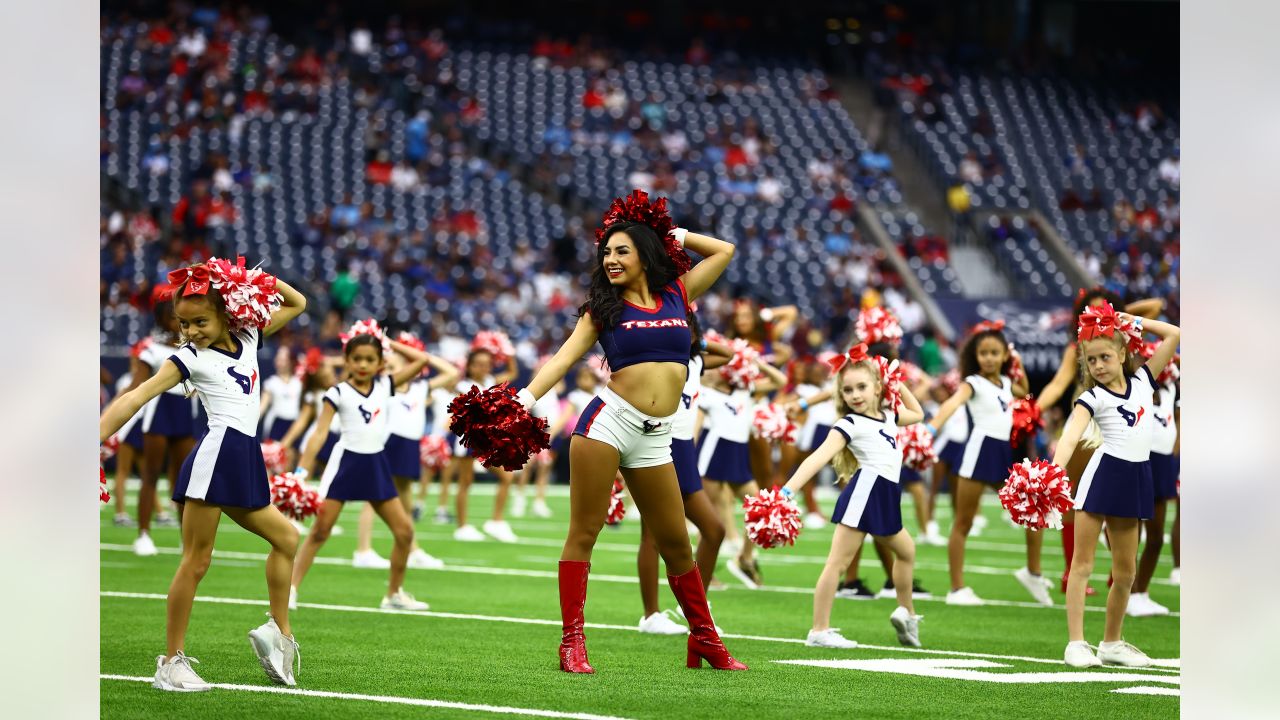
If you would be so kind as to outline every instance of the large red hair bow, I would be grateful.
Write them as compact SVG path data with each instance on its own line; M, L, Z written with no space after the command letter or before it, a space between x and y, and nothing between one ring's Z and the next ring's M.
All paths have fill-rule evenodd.
M828 359L828 363L831 367L833 373L839 373L846 364L855 364L866 361L871 359L867 352L868 346L864 343L859 343L851 348L846 354L838 355Z
M182 292L183 297L194 295L206 295L211 287L211 279L208 267L203 264L199 264L171 271L167 275L168 284L176 288L187 282Z
M988 332L1002 332L1007 324L1002 319L991 321L982 321L975 325L973 329L973 334Z
M1142 333L1131 318L1122 317L1109 302L1104 301L1099 305L1086 308L1079 318L1077 337L1080 342L1106 337L1121 339L1129 352L1140 352L1142 348Z

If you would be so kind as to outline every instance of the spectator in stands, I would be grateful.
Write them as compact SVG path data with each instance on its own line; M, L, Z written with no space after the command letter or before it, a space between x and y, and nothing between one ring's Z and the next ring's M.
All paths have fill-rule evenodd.
M1180 182L1180 167L1179 150L1175 147L1172 157L1168 157L1162 160L1158 167L1158 173L1161 180L1174 188L1175 190L1179 188Z
M1074 177L1084 177L1088 172L1091 164L1086 151L1082 144L1075 144L1069 150L1064 160L1064 164L1069 174Z
M961 160L958 167L958 173L961 180L966 183L973 185L981 185L984 180L982 167L978 160L975 151L969 150Z

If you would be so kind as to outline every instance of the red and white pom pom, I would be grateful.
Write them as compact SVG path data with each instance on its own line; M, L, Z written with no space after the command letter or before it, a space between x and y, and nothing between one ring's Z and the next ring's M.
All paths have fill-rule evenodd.
M1013 424L1011 429L1010 442L1014 448L1020 448L1028 437L1034 437L1044 425L1041 415L1041 410L1033 395L1029 395L1014 400L1012 407Z
M903 336L903 331L897 318L892 312L882 306L875 306L861 311L856 321L855 329L859 342L871 345L882 342L892 344L899 344Z
M269 475L273 475L283 473L286 469L287 460L285 447L278 441L269 439L261 442L261 450L266 468Z
M259 329L268 327L273 313L281 307L284 298L276 289L276 278L257 267L246 269L245 258L237 256L235 264L225 259L212 258L207 262L211 285L222 296L233 331L251 327Z
M897 436L897 440L903 455L903 465L918 472L928 471L938 459L933 447L933 437L922 424L917 423L899 428Z
M758 352L750 345L749 341L743 338L737 338L728 342L734 353L733 358L718 371L733 388L748 388L763 375L757 363L760 357Z
M1180 379L1180 354L1175 353L1173 357L1157 377L1156 381L1158 385L1163 385ZM1143 346L1140 352L1143 358L1149 360L1154 354L1160 343L1156 341L1144 342Z
M420 442L420 461L422 465L430 470L437 471L442 470L448 463L451 457L451 449L444 438L427 434Z
M899 366L904 378L903 382L910 388L914 387L926 379L927 376L920 367L912 363L899 360Z
M407 345L415 349L425 351L425 343L412 333L406 331L402 331L395 337L396 341L402 344Z
M447 409L452 417L450 429L481 463L488 467L497 466L513 472L522 468L533 454L549 447L548 420L533 416L516 397L516 392L505 382L484 390L475 387L451 401Z
M611 492L609 508L605 521L609 525L616 525L623 519L626 513L626 509L624 499L624 487L622 482L615 478Z
M100 471L99 492L100 502L104 504L110 501L111 497L108 488L105 475L105 471L100 465Z
M502 365L515 354L514 347L509 338L503 331L480 331L473 340L470 347L471 351L481 350L489 352L493 356L495 364Z
M317 513L322 502L317 491L310 487L293 473L289 472L274 475L270 482L272 503L285 515L296 520L302 520Z
M371 318L363 320L356 321L347 331L338 335L344 347L354 337L362 335L371 335L379 340L384 354L391 352L390 340L376 320Z
M1072 508L1071 492L1066 471L1053 463L1041 460L1033 461L1026 460L1012 466L1005 484L998 493L1001 504L1009 511L1012 519L1017 524L1034 529L1062 529L1062 514Z
M744 498L743 504L746 530L750 541L763 548L773 548L785 545L793 545L800 532L802 526L800 510L792 499L788 498L778 486L758 491L755 496Z
M898 360L889 360L881 356L873 356L880 371L883 390L883 404L895 412L901 401L901 395L898 384L905 382L905 377Z
M939 379L942 386L950 396L958 391L961 380L958 368L952 368L943 374Z
M752 417L753 427L758 437L771 441L780 440L786 443L795 444L798 427L788 417L785 409L782 405L775 403L761 403L754 408Z
M100 447L100 462L104 462L115 455L118 451L120 443L120 439L118 435L111 435Z

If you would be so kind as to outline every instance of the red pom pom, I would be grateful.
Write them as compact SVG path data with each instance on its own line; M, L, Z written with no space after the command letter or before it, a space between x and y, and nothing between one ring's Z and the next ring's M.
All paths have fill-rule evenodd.
M1156 381L1158 385L1163 385L1180 379L1180 355L1176 353L1173 357L1157 377ZM1152 357L1160 343L1154 341L1150 342L1144 342L1143 347L1140 352L1142 357L1148 360Z
M118 435L111 435L100 447L100 462L104 462L108 459L112 457L117 453L120 443L120 439Z
M875 306L861 311L856 321L855 330L859 342L871 345L882 342L898 345L903 337L903 332L898 320L892 312L882 306Z
M784 408L776 403L758 404L754 409L752 419L754 428L758 436L767 440L781 440L786 443L794 443L796 439L797 427L788 417Z
M317 513L322 502L316 490L310 487L291 472L273 475L270 482L272 503L285 515L296 520L302 520Z
M1043 426L1041 411L1032 394L1014 401L1012 408L1013 423L1010 439L1012 445L1016 448L1022 446L1026 438L1035 436Z
M420 442L420 460L422 465L432 470L439 471L447 465L451 457L451 449L446 441L442 437L427 435Z
M496 364L501 365L514 355L515 350L510 340L506 334L500 331L482 331L477 334L473 340L470 347L471 351L483 350L489 352L493 357Z
M601 224L596 230L597 245L604 240L606 230L610 226L623 221L636 222L650 227L662 242L667 253L675 265L679 276L691 270L692 262L687 253L680 247L669 233L674 229L675 225L669 215L666 198L659 198L651 203L646 192L636 189L626 199L616 198L602 217Z
M207 264L211 285L222 296L233 331L250 327L260 329L267 327L270 323L272 313L281 307L284 298L276 289L276 278L258 268L246 269L244 257L237 257L235 265L225 259L211 258Z
M743 338L736 338L726 343L734 350L734 356L730 361L719 369L722 376L733 388L749 388L763 374L756 362L760 359L759 353L751 345L749 341Z
M933 447L933 437L922 424L917 423L899 428L897 439L903 454L903 464L907 467L918 472L928 471L938 459Z
M100 479L99 486L100 502L104 504L111 500L105 476L105 471L100 465Z
M1011 466L1009 476L1003 488L998 493L1001 504L1008 510L1014 523L1034 529L1062 529L1062 514L1073 507L1071 492L1066 471L1053 463L1041 460L1034 462L1025 460L1021 463Z
M624 487L622 482L615 478L611 492L609 508L605 521L609 525L616 525L624 518L626 511L624 500Z
M516 400L516 393L504 382L483 391L476 387L452 400L447 409L452 417L451 430L484 466L499 466L511 472L523 467L532 455L550 446L547 420L535 417Z
M748 539L763 548L773 548L785 545L793 545L802 527L800 511L793 500L784 495L780 487L775 487L762 490L753 497L744 498L745 523Z
M958 390L961 379L958 368L952 368L943 374L939 379L940 383L949 395L955 394Z
M286 469L286 451L284 446L280 442L273 440L266 440L261 442L261 450L266 468L269 475L273 475L283 473Z

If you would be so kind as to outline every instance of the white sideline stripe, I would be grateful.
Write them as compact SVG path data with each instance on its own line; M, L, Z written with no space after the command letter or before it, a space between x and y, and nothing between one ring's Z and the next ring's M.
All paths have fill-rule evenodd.
M561 621L557 620L429 611L385 610L370 606L366 607L304 602L299 601L297 607L343 612L404 615L448 619L521 624L560 627ZM1063 661L1058 657L1053 659L946 650L872 645L860 643L858 647L862 649L932 655L955 656L1061 665ZM260 606L268 606L267 600L202 596L195 596L196 601L218 604ZM804 645L804 640L799 638L783 638L743 634L725 633L722 638ZM156 593L141 593L114 591L100 591L100 597L167 601L167 595ZM586 628L639 632L638 626L595 623L585 623ZM1120 668L1127 670L1147 670L1159 673L1174 673L1178 671L1164 668ZM1152 662L1169 662L1167 659Z
M1181 693L1179 688L1154 687L1150 686L1137 686L1133 687L1121 688L1111 690L1112 693L1149 695L1180 696Z
M469 574L547 578L557 578L559 574L551 571L447 564L444 568L424 572L455 572ZM1066 605L1045 606L1035 602L986 599L983 604L990 606L1023 608L1041 610L1064 610ZM265 561L267 555L234 551L224 551L215 549L212 556L217 559L256 560ZM767 592L812 595L813 587L763 586L750 592ZM598 573L591 573L591 580L629 584L639 584L636 576L621 576ZM316 557L314 563L350 567L352 561L342 558ZM100 550L133 553L131 545L101 543ZM945 603L945 594L929 598L916 598L915 603ZM181 555L180 549L158 545L157 552L163 555ZM1107 608L1098 606L1086 606L1084 611L1105 613ZM1180 618L1180 613L1175 611L1161 617ZM730 586L726 589L739 590L746 589Z
M626 720L618 717L583 713L574 713L518 707L485 705L419 698L360 694L281 687L215 683L208 683L213 688L240 691L372 702L425 707L454 709L492 713L581 720ZM99 674L100 680L126 681L152 683L154 678L109 674Z

